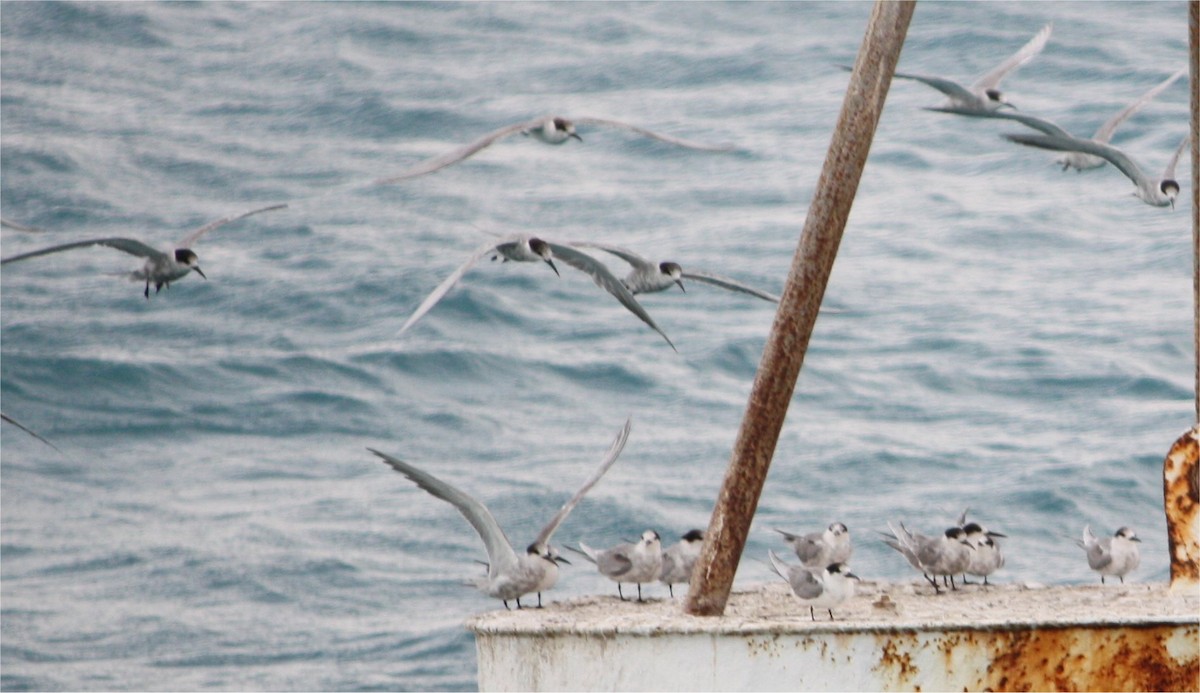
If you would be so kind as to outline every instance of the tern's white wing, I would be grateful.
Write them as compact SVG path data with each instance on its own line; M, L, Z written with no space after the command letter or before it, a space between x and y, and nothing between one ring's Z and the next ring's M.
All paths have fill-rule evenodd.
M286 208L288 204L277 204L269 206L255 209L241 214L229 216L216 220L190 232L180 240L176 247L179 248L191 248L194 243L202 236L210 231L220 227L263 212L274 211Z
M729 278L706 272L693 270L682 272L682 278L703 282L729 290L746 293L772 302L778 303L780 299L778 296L753 288Z
M667 143L681 147L704 151L730 151L734 149L733 145L727 143L714 145L687 140L661 134L627 123L615 120L587 117L566 119L577 125L595 125L623 129Z
M1174 180L1175 176L1175 170L1184 150L1187 146L1190 140L1190 133L1185 134L1166 167L1163 174L1163 179Z
M369 447L368 450L430 494L455 506L474 528L483 540L488 557L488 562L492 573L502 573L517 567L518 557L507 537L489 510L480 502L453 486L411 465Z
M1008 134L1003 136L1010 141L1028 146L1057 151L1075 151L1098 156L1107 160L1133 181L1136 185L1147 178L1133 160L1122 151L1110 145L1087 139L1046 135L1018 135Z
M599 249L609 253L615 255L628 263L635 269L652 269L656 266L645 258L630 250L620 247L591 242L573 242L569 244L574 247L583 247Z
M6 219L0 218L0 226L18 231L32 233L44 233L43 229L28 226L11 221Z
M629 418L613 442L600 465L569 501L562 506L556 514L541 531L534 542L542 545L547 544L553 534L574 508L586 494L600 479L618 458L626 442L631 429L631 418Z
M661 335L673 349L677 351L669 338L657 325L624 285L619 278L614 275L601 263L589 255L566 245L551 243L547 243L555 257L561 259L567 264L590 275L596 283L618 299L624 306Z
M119 237L108 237L81 241L54 246L14 256L0 260L0 265L12 262L64 251L72 249L98 245L114 248L135 256L149 258L168 257L165 253L135 239Z
M923 83L938 90L950 98L968 102L976 99L975 95L959 84L950 80L934 76L895 72L893 77L915 80Z
M1094 140L1106 143L1110 141L1115 131L1124 121L1137 112L1177 80L1188 72L1188 68L1184 67L1156 86L1146 92L1136 100L1106 121L1093 135Z
M1052 24L1047 24L1019 50L1007 59L977 79L972 87L979 90L995 89L1007 74L1030 60L1043 50L1051 34Z
M441 155L429 159L396 175L375 180L372 184L379 185L391 184L431 173L461 161L479 152L501 139L537 126L546 121L545 116L508 125L497 129L463 146Z
M475 250L468 259L453 272L437 287L429 294L399 330L397 336L402 334L432 308L461 278L467 272L483 257L497 248L498 243L488 243Z

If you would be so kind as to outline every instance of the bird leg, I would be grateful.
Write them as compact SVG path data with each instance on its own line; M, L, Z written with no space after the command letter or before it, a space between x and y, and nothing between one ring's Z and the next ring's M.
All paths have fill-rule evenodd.
M622 601L626 600L623 595L621 588L621 584L622 583L618 582L618 588L619 596Z

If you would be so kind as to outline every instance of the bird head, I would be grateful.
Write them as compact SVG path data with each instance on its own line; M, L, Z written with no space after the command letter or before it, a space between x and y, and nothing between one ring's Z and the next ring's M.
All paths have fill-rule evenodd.
M529 247L532 252L540 257L555 271L556 275L561 276L552 260L553 254L549 244L538 238L530 238L528 242Z
M681 281L682 273L682 267L677 263L668 261L659 263L659 272L673 280L682 290L686 291Z
M1123 538L1129 541L1136 542L1141 542L1140 538L1137 537L1135 531L1128 527L1121 527L1116 532L1114 536L1118 538Z
M175 260L178 264L189 267L207 280L206 276L198 265L198 257L194 251L185 248L175 249Z

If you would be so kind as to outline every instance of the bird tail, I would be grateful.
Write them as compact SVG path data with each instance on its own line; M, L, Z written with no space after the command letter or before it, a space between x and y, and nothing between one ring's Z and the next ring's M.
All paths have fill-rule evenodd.
M564 547L576 553L581 555L591 563L596 564L598 552L596 550L582 542L579 542L579 549L568 545Z

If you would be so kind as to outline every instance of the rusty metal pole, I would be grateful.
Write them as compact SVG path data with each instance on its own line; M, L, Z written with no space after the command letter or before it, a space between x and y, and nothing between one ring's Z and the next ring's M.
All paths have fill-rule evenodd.
M1200 2L1193 0L1189 5L1189 19L1188 24L1189 44L1191 131L1192 221L1193 225L1194 299L1194 326L1195 368L1195 391L1196 421L1200 424L1200 169L1200 121L1200 83L1200 34Z
M877 0L871 13L838 120L750 396L748 406L691 581L685 611L693 615L718 616L723 613L775 447L797 379L874 134L915 6L915 0Z

